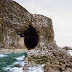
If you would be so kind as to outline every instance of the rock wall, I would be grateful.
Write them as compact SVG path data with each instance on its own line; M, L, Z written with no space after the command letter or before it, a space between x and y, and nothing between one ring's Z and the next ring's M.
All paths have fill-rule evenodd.
M0 3L0 48L23 48L24 46L24 38L20 37L21 36L17 35L23 32L27 29L30 24L29 22L31 21L31 17L32 15L25 9L17 3L11 0L1 0Z
M69 54L65 49L62 49L56 45L54 38L54 32L53 28L52 21L51 19L42 15L32 14L30 13L24 8L17 3L11 0L1 0L0 3L0 45L1 47L10 48L12 45L13 49L14 47L16 48L20 48L18 47L22 48L23 47L24 49L24 42L26 46L27 47L31 47L27 49L32 49L28 51L28 55L27 58L30 66L31 63L32 65L32 66L40 64L45 64L45 68L44 66L45 72L72 72L72 58ZM35 46L30 46L30 45L34 45ZM33 43L38 43L36 44Z
M14 1L10 0L1 0L0 3L0 27L3 28L3 31L0 33L3 34L3 38L1 34L1 38L2 37L0 41L4 43L3 45L6 45L3 47L9 46L7 47L8 49L11 45L16 46L18 46L18 42L19 36L17 35L20 35L21 40L20 41L22 40L22 44L20 45L24 46L23 39L24 38L21 38L22 37L24 37L24 33L26 32L30 25L36 30L39 37L38 44L35 45L40 46L49 44L53 44L54 42L54 32L52 24L52 20L51 19L46 17L42 15L38 15L29 13L27 10ZM29 34L28 37L30 36L31 38L32 34L31 37ZM26 35L25 37L27 38L28 39ZM14 43L11 43L12 42Z
M35 28L39 36L39 43L42 47L42 45L46 45L50 44L54 42L54 32L53 28L52 21L51 19L42 15L33 14L32 26Z
M27 29L30 24L29 21L30 23L32 15L24 8L17 3L11 0L1 0L0 3L0 24L4 27L6 27L14 29L18 34Z
M12 47L12 49L17 48L17 49L25 47L24 46L24 38L22 38L18 35L17 34L15 31L15 30L8 28L7 28L0 26L0 48L2 48L11 49Z

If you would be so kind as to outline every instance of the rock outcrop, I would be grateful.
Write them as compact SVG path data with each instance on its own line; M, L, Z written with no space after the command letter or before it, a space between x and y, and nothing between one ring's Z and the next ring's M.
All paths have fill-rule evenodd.
M30 36L30 34L33 34L29 32L29 33L28 33L28 29L31 29L29 28L30 27L30 25L33 26L33 28L37 31L37 34L38 34L38 38L37 38L38 40L37 40L38 42L37 42L38 44L35 44L35 45L43 45L43 42L46 45L50 43L50 44L54 42L54 31L53 30L52 22L51 19L41 15L36 15L36 14L33 15L29 13L27 10L14 1L11 0L2 0L0 1L0 30L1 30L1 34L0 37L2 37L0 41L2 46L2 42L4 47L7 47L7 48L11 46L14 46L15 47L15 46L18 46L19 47L19 44L20 42L18 42L18 39L19 41L22 41L22 45L24 42L23 42L23 38L21 38L21 37L25 37L24 33L29 35L28 36L30 36L31 39L31 36L35 37L35 36L33 36L34 34ZM17 34L20 35L21 37L17 36ZM27 38L27 35L25 40L29 39ZM16 35L15 37L14 34ZM13 32L14 34L12 34ZM26 40L25 42L27 42ZM19 40L22 39L22 40ZM13 43L10 42L13 42ZM18 33L16 34L16 33ZM5 44L5 43L7 43ZM13 44L14 43L14 45ZM13 36L14 36L14 37ZM33 41L33 40L32 40ZM25 43L26 44L26 43Z
M11 0L1 0L0 3L0 48L14 48L12 47L17 48L15 47L20 48L22 48L24 45L24 38L22 38L19 36L17 35L23 32L27 29L29 28L27 27L29 27L32 15L24 8L17 3Z
M0 3L0 24L2 24L4 28L5 27L11 28L14 29L17 33L21 33L19 32L26 30L30 24L29 21L30 23L32 15L24 8L17 3L11 0L1 0Z
M57 46L54 39L54 32L53 28L52 21L51 19L41 15L35 15L37 14L33 15L34 18L32 22L32 26L36 29L37 29L37 30L39 37L39 42L35 49L33 49L29 51L28 52L28 60L29 64L33 66L33 65L40 64L45 64L44 71L47 72L71 72L72 70L72 65L71 58L72 58L65 49L63 49Z
M43 45L47 45L53 43L54 41L54 32L53 28L52 21L51 19L42 15L40 15L34 14L33 16L32 25L36 30L39 36L39 42L41 46Z
M65 49L62 49L56 45L56 43L54 39L54 32L53 28L52 21L51 19L42 15L34 14L29 13L28 11L17 3L11 0L1 0L0 3L0 45L3 45L3 47L10 48L10 46L14 46L14 47L18 46L17 48L21 45L20 49L21 48L24 47L24 43L25 45L28 49L32 49L28 51L28 61L31 66L32 63L32 66L39 64L45 64L45 68L44 66L45 72L72 72L72 58L67 52Z

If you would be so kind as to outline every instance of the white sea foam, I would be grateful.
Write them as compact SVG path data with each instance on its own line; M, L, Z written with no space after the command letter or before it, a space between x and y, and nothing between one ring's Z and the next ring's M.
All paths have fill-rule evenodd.
M21 66L20 68L16 67L10 68L12 67L8 67L4 68L5 71L14 72L23 72L23 68Z
M23 68L25 64L23 60L22 62L16 61L18 62L14 62L11 66L13 66L17 64L21 65L21 67L12 67L8 66L3 68L3 70L11 72L23 72Z
M32 67L27 71L30 72L44 72L44 70L42 68L38 67Z
M70 55L72 56L72 50L69 50Z
M22 67L24 67L25 64L28 64L24 61L17 61L12 64L14 65L18 64Z
M10 71L11 72L23 72L23 68L22 67L18 68L19 67L13 67L15 68L11 68Z
M3 68L5 71L14 72L24 72L23 67L25 66L26 62L24 60L25 56L21 56L17 58L16 57L17 61L16 60L13 64ZM40 66L28 67L30 68L26 71L29 72L44 72L43 67L45 65L38 65ZM19 64L21 66L19 67L15 67L16 64ZM13 66L14 66L14 67L13 68Z
M9 66L8 66L5 68L4 69L6 72L8 70L10 72L24 72L23 69L23 68L25 64L24 65L24 61L20 62L17 62L13 63L13 65L17 64L21 64L23 66L21 67L12 67L12 68ZM45 65L38 65L40 66L28 67L30 68L26 71L31 72L44 72L43 68L41 68Z
M6 57L8 55L2 54L0 54L0 59L2 57Z
M41 68L45 65L38 65L40 66L30 67L28 72L44 72L43 68Z
M15 59L21 61L24 60L25 56L21 56Z

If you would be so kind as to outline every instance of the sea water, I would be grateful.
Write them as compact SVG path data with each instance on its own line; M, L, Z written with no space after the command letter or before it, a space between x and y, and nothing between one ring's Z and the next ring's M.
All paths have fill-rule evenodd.
M27 55L28 54L22 52L20 53L10 53L4 54L0 54L0 72L24 72L23 69L23 67L27 64L24 60ZM40 66L29 67L28 72L44 72L42 68L42 65L38 65Z

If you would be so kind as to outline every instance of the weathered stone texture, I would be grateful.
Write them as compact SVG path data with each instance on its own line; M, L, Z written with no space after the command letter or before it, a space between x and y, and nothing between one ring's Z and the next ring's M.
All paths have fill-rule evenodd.
M44 45L42 44L46 45L53 42L54 40L54 32L53 28L52 21L51 19L42 15L40 15L34 14L33 17L32 26L35 27L36 31L37 30L39 37L39 41L40 45Z
M11 0L1 0L0 3L0 23L5 27L11 28L15 29L17 33L21 33L23 31L27 29L30 24L29 21L30 23L32 15L24 8L17 3Z
M6 47L4 48L11 48L11 46L15 48L17 47L18 48L22 48L24 45L24 38L22 38L16 34L19 34L23 32L27 29L30 24L31 19L32 15L25 9L17 3L11 0L0 0L0 49L2 46L2 48Z
M39 37L39 41L37 45L34 49L28 51L28 58L27 56L29 63L32 63L32 65L39 64L45 64L45 68L44 66L45 72L72 72L72 58L67 52L65 49L62 49L56 45L56 43L54 39L54 32L53 28L52 21L51 19L42 15L35 14L31 14L24 8L17 3L11 0L0 0L0 45L1 47L10 48L11 46L17 48L21 47L20 48L24 47L24 38L21 38L19 35L25 32L29 29L29 26L32 26L37 32ZM22 46L19 46L20 45Z
M24 38L22 38L18 35L17 34L14 29L7 28L0 26L0 48L4 48L8 49L13 48L23 48L24 46Z
M6 28L4 29L8 28L10 33L11 30L15 30L13 31L15 32L19 35L28 29L31 24L36 30L39 36L39 40L38 45L41 45L39 46L50 44L54 42L54 33L51 19L46 17L42 15L38 15L34 14L35 15L30 14L27 10L15 2L11 0L1 0L0 5L0 26L4 28L2 29ZM7 31L6 29L7 34L6 38L8 36L11 37L10 36ZM10 40L12 39L7 40L9 41L9 40L13 41L15 39ZM3 35L5 32L6 31L3 31ZM3 41L4 43L4 40Z

